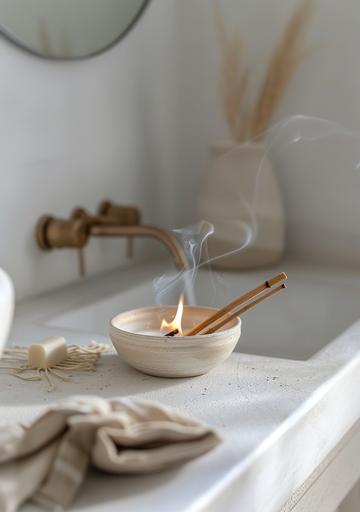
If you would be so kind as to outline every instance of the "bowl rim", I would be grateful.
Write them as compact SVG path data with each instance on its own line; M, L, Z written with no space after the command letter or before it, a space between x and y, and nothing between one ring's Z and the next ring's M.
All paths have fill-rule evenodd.
M137 308L117 314L110 321L110 335L112 330L120 334L124 334L129 337L139 340L140 339L149 341L171 343L175 341L179 344L179 342L186 343L191 343L194 339L201 340L209 340L218 338L220 336L232 334L232 330L235 332L240 329L240 335L241 333L241 326L242 322L240 317L236 317L232 322L234 323L230 327L210 334L197 334L193 336L185 336L167 337L164 335L147 335L133 332L122 329L114 325L114 320L123 315L126 315L144 310L149 310L147 311L169 308L177 308L177 305L170 305L166 306L152 306ZM194 306L186 305L183 307L190 309L202 309L210 311L217 311L219 308L204 306Z

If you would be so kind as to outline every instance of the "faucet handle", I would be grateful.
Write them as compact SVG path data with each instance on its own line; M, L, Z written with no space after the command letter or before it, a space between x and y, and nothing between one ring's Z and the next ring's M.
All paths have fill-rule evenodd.
M95 223L95 216L91 215L86 209L80 207L76 207L78 208L73 209L70 216L72 220L79 220L83 221L86 225L87 229L88 228Z
M115 204L108 200L106 200L99 204L98 213L100 218L104 219L108 219L108 223L115 223L121 225L126 225L131 226L140 224L141 216L140 211L138 208L130 206L122 206ZM133 237L129 235L127 245L127 257L130 258L133 256Z
M88 230L95 225L115 225L119 223L116 217L114 217L103 215L93 215L85 209L81 207L77 207L72 211L71 216L72 219L81 219L86 223Z
M131 206L122 206L115 204L110 201L106 200L99 204L98 213L101 218L107 218L112 221L116 221L117 224L124 225L136 225L140 224L141 216L140 211L138 208Z
M87 223L82 219L75 219L71 220L61 219L57 219L51 216L44 215L40 218L36 227L36 240L39 247L40 248L47 251L56 248L68 248L73 247L78 249L79 253L79 272L81 276L85 276L85 263L83 249L86 245L88 236L87 231Z

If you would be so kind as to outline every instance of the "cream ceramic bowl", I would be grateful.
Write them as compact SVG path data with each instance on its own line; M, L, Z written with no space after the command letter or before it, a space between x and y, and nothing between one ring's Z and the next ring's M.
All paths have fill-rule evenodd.
M239 318L235 319L222 329L212 334L204 335L167 337L162 334L156 334L164 317L168 322L172 320L176 312L176 306L169 307L151 307L137 309L117 315L110 321L110 336L114 346L119 354L127 363L141 372L155 376L176 378L197 376L206 373L227 359L233 351L239 339L241 332L241 322ZM184 306L183 327L185 331L211 315L215 310L211 308ZM143 334L147 332L151 334Z

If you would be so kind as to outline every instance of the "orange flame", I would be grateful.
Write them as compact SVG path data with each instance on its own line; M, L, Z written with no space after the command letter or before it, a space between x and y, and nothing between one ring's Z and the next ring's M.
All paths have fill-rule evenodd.
M172 321L168 323L164 318L162 321L160 329L161 331L165 331L170 332L176 329L178 330L178 335L181 336L183 335L182 327L181 325L183 313L184 305L184 296L183 292L180 296L177 309L176 314Z

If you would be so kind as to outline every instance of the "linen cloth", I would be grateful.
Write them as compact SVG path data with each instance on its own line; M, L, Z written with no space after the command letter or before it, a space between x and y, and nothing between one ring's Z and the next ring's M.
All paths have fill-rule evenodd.
M30 499L51 510L65 509L70 505L86 476L87 467L91 466L113 474L135 474L159 471L194 458L209 451L222 441L212 428L178 413L169 407L156 403L126 398L107 400L94 396L73 396L51 406L33 422L27 425L16 424L0 427L0 512L15 512L24 501Z

